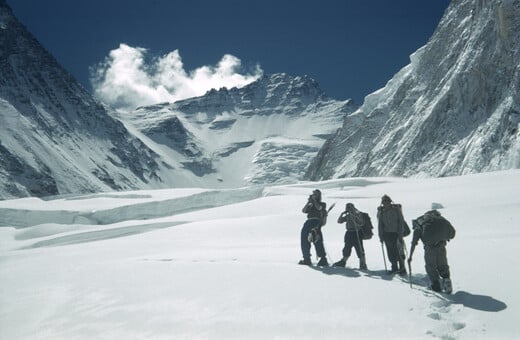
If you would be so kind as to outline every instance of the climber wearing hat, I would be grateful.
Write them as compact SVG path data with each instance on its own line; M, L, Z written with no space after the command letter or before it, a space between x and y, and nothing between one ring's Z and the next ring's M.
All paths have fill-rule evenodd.
M378 231L380 242L385 244L388 258L391 264L391 268L390 272L393 274L398 273L402 275L406 274L406 270L404 262L405 257L404 252L404 243L403 238L406 228L401 206L400 204L394 204L391 198L387 195L383 195L381 199L381 204L378 208L377 216L378 220Z
M322 225L325 224L327 214L326 203L322 202L321 190L315 189L310 196L306 204L301 211L307 215L307 218L301 230L301 247L303 258L299 263L305 265L312 265L311 258L311 243L313 243L315 247L317 255L320 259L317 265L320 266L328 266L328 263L323 243L323 236L321 230Z

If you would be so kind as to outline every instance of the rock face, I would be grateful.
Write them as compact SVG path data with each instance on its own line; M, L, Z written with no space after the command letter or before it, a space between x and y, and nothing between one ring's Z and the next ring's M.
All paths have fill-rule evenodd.
M139 140L128 133L123 124L110 116L102 105L91 97L68 72L63 69L56 61L15 18L5 1L0 1L0 197L43 196L70 193L144 188L159 183L157 156Z
M367 96L362 106L355 112L346 117L342 127L334 137L325 143L307 171L305 178L315 180L352 176L440 176L457 175L520 167L520 0L458 0L451 3L430 41L411 56L411 63L395 75L385 87Z
M295 182L302 177L309 162L316 154L326 138L331 136L340 125L345 115L356 109L351 101L337 101L327 97L310 77L293 77L283 74L266 76L242 88L211 90L203 96L173 103L160 104L140 108L130 114L119 114L98 102L65 70L55 60L13 15L5 0L0 2L0 198L86 193L104 191L196 186L201 187L232 187L254 184Z
M122 114L118 117L128 126L142 134L149 140L148 146L163 155L170 154L165 160L173 168L186 170L183 177L188 178L186 172L198 177L198 183L193 180L194 185L232 187L253 184L291 183L301 179L310 161L314 157L326 138L332 136L340 125L345 115L353 112L356 108L351 100L339 101L328 98L319 87L316 81L306 76L292 77L285 74L267 75L242 88L211 90L203 96L176 102L138 108L135 112Z

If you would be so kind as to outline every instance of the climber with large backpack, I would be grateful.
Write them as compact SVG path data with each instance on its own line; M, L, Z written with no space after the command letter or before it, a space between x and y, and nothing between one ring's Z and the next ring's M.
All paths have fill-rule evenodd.
M320 259L317 265L320 266L328 266L329 264L327 260L326 254L323 242L323 235L321 231L321 228L326 222L328 212L325 202L322 202L322 195L320 190L315 189L309 197L307 202L301 211L307 215L307 218L301 230L301 249L303 256L303 260L299 261L299 264L306 265L312 265L310 249L311 251L311 243L314 244L317 255Z
M392 199L387 195L383 195L381 199L381 203L377 210L378 226L378 233L381 244L385 244L387 252L388 258L391 264L390 274L394 274L399 273L401 276L406 274L405 262L406 256L405 257L404 237L410 234L410 230L403 216L401 205L393 203Z
M364 234L363 230L365 225L371 221L367 214L360 211L355 207L353 203L347 203L344 212L342 212L337 221L340 224L345 223L346 229L344 237L344 247L342 251L343 256L341 260L340 260L332 265L336 267L345 267L348 259L350 256L353 248L355 249L359 262L359 270L366 270L367 268L365 253L363 245ZM365 236L370 238L371 236Z
M435 210L430 210L423 215L412 221L413 231L412 243L408 261L410 266L413 254L416 246L419 240L423 241L424 250L425 269L431 283L430 287L433 291L451 294L452 290L452 284L450 276L450 268L448 264L446 246L448 241L455 237L455 230L451 223L441 215L439 211Z

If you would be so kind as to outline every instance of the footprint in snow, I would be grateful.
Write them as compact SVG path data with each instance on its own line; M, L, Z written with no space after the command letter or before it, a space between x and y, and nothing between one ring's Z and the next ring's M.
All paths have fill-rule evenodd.
M431 303L430 308L431 313L428 314L427 317L438 322L436 327L427 331L426 334L430 335L434 337L446 340L454 340L458 338L457 332L465 328L466 324L462 322L454 321L454 313L460 312L460 308L452 312L452 307L449 301L445 300L439 300Z
M428 317L434 320L441 320L441 315L438 313L430 313L429 315L428 313Z

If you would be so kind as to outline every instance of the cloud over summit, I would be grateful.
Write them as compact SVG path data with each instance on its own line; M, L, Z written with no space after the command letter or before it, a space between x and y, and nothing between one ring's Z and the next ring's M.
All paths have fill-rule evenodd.
M148 50L138 47L132 47L125 44L120 44L119 48L112 50L103 62L91 67L91 81L95 94L99 99L117 109L124 110L131 110L139 106L155 104L161 102L170 102L201 95L213 88L231 87L242 87L258 79L262 74L261 68L257 65L253 73L241 74L241 60L234 56L229 54L224 55L216 65L202 66L189 72L185 70L178 49L159 57L147 58Z

